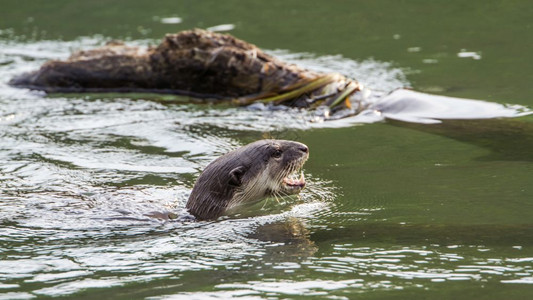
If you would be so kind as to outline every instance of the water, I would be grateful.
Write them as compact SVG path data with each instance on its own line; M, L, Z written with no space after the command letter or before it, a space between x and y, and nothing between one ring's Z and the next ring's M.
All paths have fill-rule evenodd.
M531 5L526 1L468 1L390 3L383 1L345 3L275 2L173 2L116 1L111 4L91 1L36 3L3 2L0 26L0 299L27 299L35 297L183 299L199 299L240 297L245 299L318 297L343 300L356 297L412 299L443 298L527 299L533 297L533 226L532 222L533 118L474 120L448 120L438 124L418 124L392 120L369 124L342 122L313 125L306 123L307 112L250 110L190 103L184 98L153 95L51 95L10 88L5 83L16 74L37 68L48 59L64 58L75 49L95 47L112 38L123 38L140 45L155 44L164 33L195 27L218 27L267 49L279 58L324 71L336 71L354 77L374 89L385 91L404 86L436 94L531 106ZM309 146L311 156L304 169L309 184L300 197L258 204L236 217L213 222L164 221L147 216L153 212L181 212L197 175L211 160L231 149L266 136L302 141ZM437 12L447 14L434 23Z

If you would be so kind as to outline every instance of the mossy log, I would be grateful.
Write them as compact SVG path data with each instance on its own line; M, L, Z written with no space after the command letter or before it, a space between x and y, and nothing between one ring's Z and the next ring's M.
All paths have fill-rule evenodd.
M184 95L207 100L231 101L238 105L247 105L258 101L297 107L316 107L320 105L330 107L351 105L345 100L359 89L358 82L338 74L326 74L310 71L293 64L287 64L265 53L257 47L227 34L222 34L196 29L166 35L160 45L146 48L126 45L121 42L111 42L102 47L91 50L75 52L65 61L54 60L47 62L37 71L20 75L9 82L13 86L41 90L52 93L57 92L63 93L68 92L137 92L162 93Z

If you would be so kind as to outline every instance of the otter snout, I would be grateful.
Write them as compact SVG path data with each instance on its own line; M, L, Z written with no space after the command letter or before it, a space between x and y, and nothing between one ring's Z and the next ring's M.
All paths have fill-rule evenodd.
M300 144L300 146L298 146L298 148L301 152L306 153L310 152L309 151L308 147L304 144Z

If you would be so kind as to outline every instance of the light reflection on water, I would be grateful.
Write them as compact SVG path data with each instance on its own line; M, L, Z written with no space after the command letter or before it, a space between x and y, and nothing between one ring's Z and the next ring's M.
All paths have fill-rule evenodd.
M442 247L437 245L427 248L405 247L389 250L377 247L357 247L351 244L337 244L332 246L334 250L329 256L311 257L299 263L291 263L265 264L264 269L281 270L290 276L278 275L284 279L257 280L218 284L212 292L187 292L151 298L152 299L178 299L185 296L195 299L223 298L229 296L242 296L265 295L277 297L288 297L296 295L324 296L329 295L342 296L354 291L362 292L366 290L402 290L406 288L421 288L433 284L462 281L479 284L499 278L503 283L530 283L533 273L533 269L530 264L530 259L492 258L490 254L480 255L480 246L468 246L464 249L465 257L448 248L456 249L460 247ZM339 280L311 279L317 277L312 274L297 280L293 278L300 278L299 274L309 274L309 272L327 273ZM464 264L464 260L473 261L473 265ZM520 279L506 280L510 277L523 277ZM329 275L318 275L322 278ZM484 249L489 251L494 249Z
M195 105L93 95L89 97L52 95L10 88L4 84L13 75L36 68L46 60L66 57L72 49L95 46L104 42L97 38L83 38L72 42L49 41L30 43L1 42L0 91L0 258L0 298L24 298L69 295L89 289L114 288L147 284L163 290L144 295L157 299L189 297L199 299L236 296L252 298L285 297L304 294L317 296L336 295L342 298L346 292L414 288L453 281L520 283L532 283L531 258L520 256L521 249L515 248L517 257L493 257L493 248L476 245L449 247L359 245L317 242L313 237L313 232L329 230L326 219L335 218L339 224L362 221L382 208L363 208L358 211L342 212L333 203L337 194L328 181L308 174L310 184L300 200L288 200L280 205L272 202L248 215L244 214L214 222L163 221L146 216L152 211L181 213L195 177L215 157L248 141L259 138L262 132L272 132L280 138L299 139L298 129L309 129L306 111L262 111ZM407 84L402 71L372 60L357 62L339 57L315 57L311 55L272 51L276 56L323 71L335 70L360 79L368 85L390 90ZM191 288L180 286L184 280ZM214 276L205 283L205 276ZM201 284L209 284L207 291Z

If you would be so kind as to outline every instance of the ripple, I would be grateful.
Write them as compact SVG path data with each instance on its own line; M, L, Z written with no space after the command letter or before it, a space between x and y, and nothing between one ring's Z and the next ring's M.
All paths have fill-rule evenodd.
M461 254L446 251L449 247L425 248L416 248L404 247L398 250L354 247L350 244L336 244L334 247L336 256L324 257L318 260L312 260L308 267L318 272L341 274L366 274L373 277L383 277L407 280L428 280L432 282L441 282L461 280L479 281L491 278L503 278L514 277L518 280L526 280L533 272L527 264L517 265L494 265L504 263L500 260L489 257L482 259L477 256L475 265L464 265L463 260L471 261L472 252L478 247L468 247L469 251ZM446 268L442 267L443 261L447 261ZM510 281L506 279L502 281Z
M328 298L336 299L331 294L332 291L344 291L352 289L358 290L369 289L401 289L401 287L394 286L390 281L386 281L370 283L365 283L363 280L355 279L349 280L341 280L337 281L331 280L306 280L300 281L288 280L266 281L251 281L243 283L220 284L215 287L219 291L209 292L200 292L192 293L188 292L149 298L150 299L178 299L182 297L187 297L187 299L217 299L236 296L246 299L250 296L250 299L254 299L256 295L263 295L273 297L287 297L302 295L314 297L324 297L330 295ZM346 299L342 296L341 299Z
M53 297L72 294L89 288L106 288L115 286L119 286L123 284L120 280L114 279L85 279L77 281L62 284L47 288L39 289L32 292L35 294L40 295L44 295Z
M29 294L31 293L19 292L7 292L9 293L4 293L0 294L0 299L11 300L19 300L30 299L35 298L35 295Z

